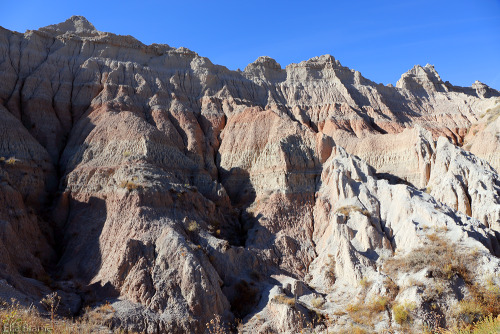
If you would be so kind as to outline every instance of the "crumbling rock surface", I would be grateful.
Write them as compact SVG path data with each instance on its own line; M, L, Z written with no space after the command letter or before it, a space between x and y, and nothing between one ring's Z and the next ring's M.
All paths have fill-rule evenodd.
M427 189L433 197L442 202L447 204L454 209L477 219L487 226L500 233L500 180L496 171L485 161L476 157L472 154L462 150L451 144L444 138L439 138L436 149L436 155Z
M22 34L0 28L0 232L0 298L14 297L27 304L37 303L42 296L55 289L74 315L81 307L109 301L116 311L113 325L149 333L202 333L217 314L225 321L241 318L241 332L296 331L311 320L312 311L336 320L336 329L348 328L353 320L341 309L351 302L389 293L388 279L402 290L391 295L395 301L414 301L421 324L427 305L418 288L402 289L412 279L431 286L433 277L422 278L422 273L389 271L384 264L426 246L431 234L478 255L477 281L498 277L500 185L498 175L498 91L478 82L466 89L443 82L432 65L416 66L402 76L395 87L376 84L327 55L282 68L273 58L261 57L241 71L231 71L187 49L155 44L147 46L132 37L100 32L84 18L75 16L67 21ZM400 329L388 311L372 325L374 330ZM464 297L447 291L445 301L451 305ZM316 323L318 331L333 324Z
M485 111L479 116L479 120L472 125L464 139L464 149L468 150L475 155L487 161L496 171L500 170L500 117L500 99L491 99L491 103Z

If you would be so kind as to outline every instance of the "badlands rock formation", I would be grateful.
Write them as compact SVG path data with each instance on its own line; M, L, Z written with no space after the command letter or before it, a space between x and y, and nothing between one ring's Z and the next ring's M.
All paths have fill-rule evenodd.
M189 50L155 44L147 46L132 37L99 32L85 18L73 16L65 22L21 34L0 28L0 202L0 298L31 304L53 290L62 296L63 313L76 316L86 305L95 306L108 300L116 311L112 325L149 333L203 333L209 320L219 317L227 324L241 318L240 333L295 332L303 326L315 326L317 331L346 330L357 326L369 331L408 331L405 320L413 321L413 329L432 325L451 326L462 320L456 313L460 301L474 296L478 286L499 285L500 182L499 177L499 92L478 82L467 89L443 82L432 65L416 66L401 77L395 87L374 83L327 55L282 68L273 58L261 57L241 71L231 71ZM408 308L408 319L398 321L397 308ZM381 300L386 302L376 311L365 305ZM437 264L435 254L447 255ZM362 310L375 315L368 319Z

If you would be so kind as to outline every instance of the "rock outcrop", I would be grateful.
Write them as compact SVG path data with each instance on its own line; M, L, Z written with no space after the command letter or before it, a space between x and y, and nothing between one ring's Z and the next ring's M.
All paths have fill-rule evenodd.
M500 99L494 99L488 108L479 116L479 120L472 125L464 139L464 149L468 150L475 155L487 161L496 171L500 170L500 118Z
M477 82L467 89L443 82L432 65L416 66L402 76L395 87L376 84L327 55L282 68L273 58L261 57L241 71L231 71L187 49L154 44L147 46L132 37L100 32L84 18L74 16L67 21L22 34L0 28L0 190L0 297L13 296L26 304L35 303L45 294L56 289L73 315L82 307L108 301L116 309L113 325L151 333L202 333L217 314L226 322L242 318L241 332L294 331L310 322L321 328L347 328L356 322L352 313L343 311L354 301L359 303L384 296L394 303L413 302L416 324L425 326L429 313L429 289L442 277L429 261L417 273L404 265L411 254L418 254L426 246L466 259L473 253L478 263L474 281L499 283L500 184L498 174L498 91ZM445 291L433 299L447 326L455 321L449 307L471 293L465 276L469 263L463 263L461 273L451 267ZM374 330L401 329L388 308L367 326ZM456 255L443 245L443 239L456 247ZM323 320L315 323L310 312L320 313ZM399 271L393 270L395 261L401 265ZM336 319L334 325L323 319Z
M451 144L444 138L439 138L437 143L435 161L432 168L432 172L427 187L428 192L436 199L446 204L455 210L477 219L487 226L500 233L500 180L496 171L485 161L468 152L462 150Z

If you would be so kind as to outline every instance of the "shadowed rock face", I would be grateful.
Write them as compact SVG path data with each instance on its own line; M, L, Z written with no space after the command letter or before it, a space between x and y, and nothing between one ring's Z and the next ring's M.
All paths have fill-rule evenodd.
M402 76L395 87L376 84L327 55L282 68L273 58L261 57L241 71L231 71L187 49L154 44L147 46L132 37L100 32L83 17L73 17L62 23L21 34L0 28L0 233L0 298L14 296L28 305L55 288L63 297L63 302L74 314L83 305L109 300L116 310L115 325L148 332L204 332L206 323L216 315L244 318L243 331L294 330L318 296L328 301L321 312L350 322L336 312L359 292L359 280L365 278L373 282L364 299L384 292L388 276L400 286L405 279L383 270L385 260L426 244L427 229L447 227L441 236L465 249L480 249L478 281L499 272L498 243L495 232L500 232L500 182L498 176L498 117L494 118L500 93L478 82L465 89L442 81L432 65L416 66ZM273 296L293 292L300 302L296 308L274 302ZM424 305L417 291L396 296ZM390 317L379 320L377 329L397 326ZM429 195L414 188L428 188ZM451 303L460 298L450 294ZM480 117L490 107L487 118Z

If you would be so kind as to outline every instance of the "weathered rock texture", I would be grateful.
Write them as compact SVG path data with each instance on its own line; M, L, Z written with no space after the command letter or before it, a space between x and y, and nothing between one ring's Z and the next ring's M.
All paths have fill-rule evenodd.
M242 318L242 332L295 331L309 319L311 309L335 319L337 330L350 326L352 319L338 312L352 301L388 294L396 301L414 301L417 324L425 322L429 304L417 287L402 288L409 280L419 280L421 285L432 286L434 278L408 271L394 273L384 265L428 244L427 235L437 235L465 252L475 251L478 263L475 280L483 282L499 273L500 193L498 151L498 92L478 82L466 89L442 81L432 65L416 66L402 76L395 87L376 84L327 55L282 68L270 57L261 57L242 71L231 71L187 49L154 44L146 46L132 37L99 32L84 17L73 17L65 22L21 34L0 28L0 190L0 278L0 297L13 296L29 304L55 288L71 311L108 300L116 310L115 325L150 333L203 332L215 314L226 320ZM468 286L458 282L438 300L441 314L450 315L448 306L464 298ZM371 325L374 330L399 329L389 311ZM399 293L387 287L388 280L400 287ZM320 310L318 298L325 302Z
M464 140L465 143L464 148L468 150L475 155L483 159L487 160L496 171L500 170L500 118L500 99L496 99L492 101L491 107L487 108L479 117L479 121L474 123L469 130Z

